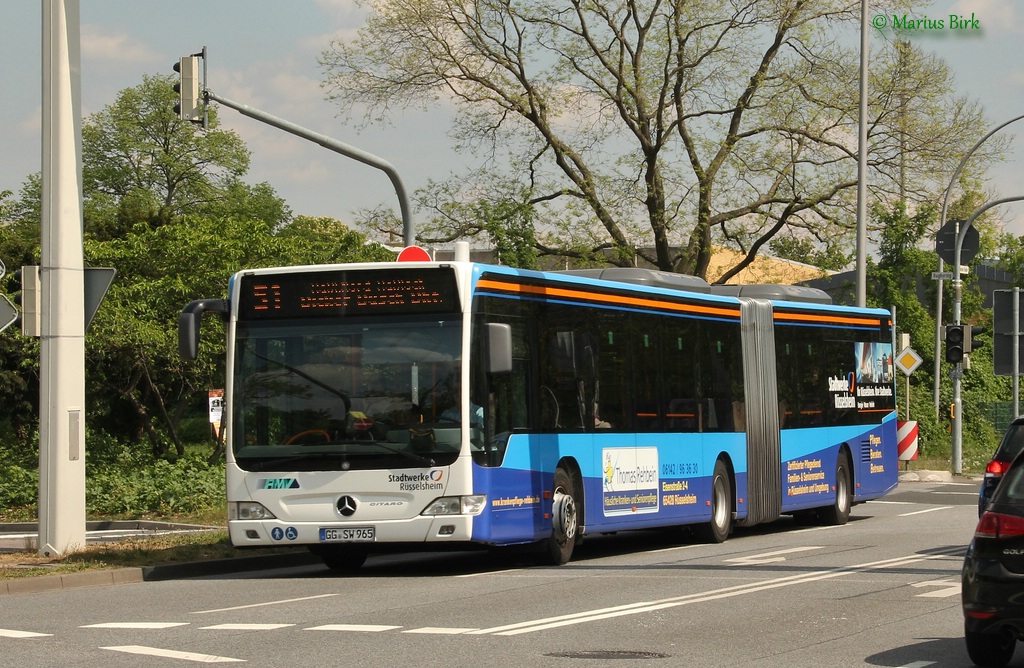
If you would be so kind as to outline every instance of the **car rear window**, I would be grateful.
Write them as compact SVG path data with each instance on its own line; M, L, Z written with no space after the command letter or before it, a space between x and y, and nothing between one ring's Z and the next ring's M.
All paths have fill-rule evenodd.
M1024 448L1024 424L1013 423L1007 430L993 458L1002 461L1012 461Z
M997 488L993 498L993 503L1014 504L1019 504L1024 505L1024 457L1016 462L1005 475Z

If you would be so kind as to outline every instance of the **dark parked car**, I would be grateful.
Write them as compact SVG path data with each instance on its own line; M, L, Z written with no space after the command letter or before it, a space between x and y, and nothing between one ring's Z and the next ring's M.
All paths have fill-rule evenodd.
M1015 457L1024 450L1024 417L1017 417L1009 426L991 460L987 465L982 485L979 492L979 517L981 516L1001 478Z
M965 640L969 656L978 666L1005 666L1012 658L1017 640L1024 637L1024 456L1018 456L1008 467L979 521L966 555L962 573L962 602L965 624Z

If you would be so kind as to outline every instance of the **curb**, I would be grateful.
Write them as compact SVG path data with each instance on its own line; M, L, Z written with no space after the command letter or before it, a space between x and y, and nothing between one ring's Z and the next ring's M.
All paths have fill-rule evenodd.
M899 473L899 482L914 482L918 481L931 482L948 482L952 481L953 476L951 472L945 471L918 470L914 471L907 471Z
M170 580L280 568L304 566L322 563L321 558L306 551L282 554L147 566L116 569L9 579L0 581L0 596L63 590L76 588Z

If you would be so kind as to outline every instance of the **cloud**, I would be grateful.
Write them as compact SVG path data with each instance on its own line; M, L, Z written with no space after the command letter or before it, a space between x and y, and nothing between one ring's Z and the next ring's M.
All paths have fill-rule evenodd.
M91 59L118 63L122 63L127 67L137 67L139 63L154 62L158 61L158 54L145 43L134 38L125 33L111 32L100 26L93 24L83 24L80 28L81 52L83 59Z

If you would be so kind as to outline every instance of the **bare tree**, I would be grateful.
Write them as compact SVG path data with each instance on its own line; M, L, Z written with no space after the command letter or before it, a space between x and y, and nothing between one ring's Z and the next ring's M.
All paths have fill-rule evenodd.
M530 196L539 249L571 256L612 248L612 257L632 258L634 252L659 268L706 277L714 242L738 249L746 255L721 281L751 262L761 247L785 230L826 246L850 242L856 181L859 1L843 0L378 0L369 4L368 22L351 41L336 41L322 56L329 98L345 109L371 109L366 121L385 119L391 109L448 99L458 108L451 134L463 148L479 151L490 170L497 168ZM904 195L912 202L931 198L964 151L984 130L979 105L955 96L952 80L943 62L904 44L899 49L880 32L873 35L873 71L870 122L870 186L876 200ZM445 187L452 197L476 198L487 184L463 175ZM450 231L473 226L440 218ZM897 0L875 11L896 11Z

